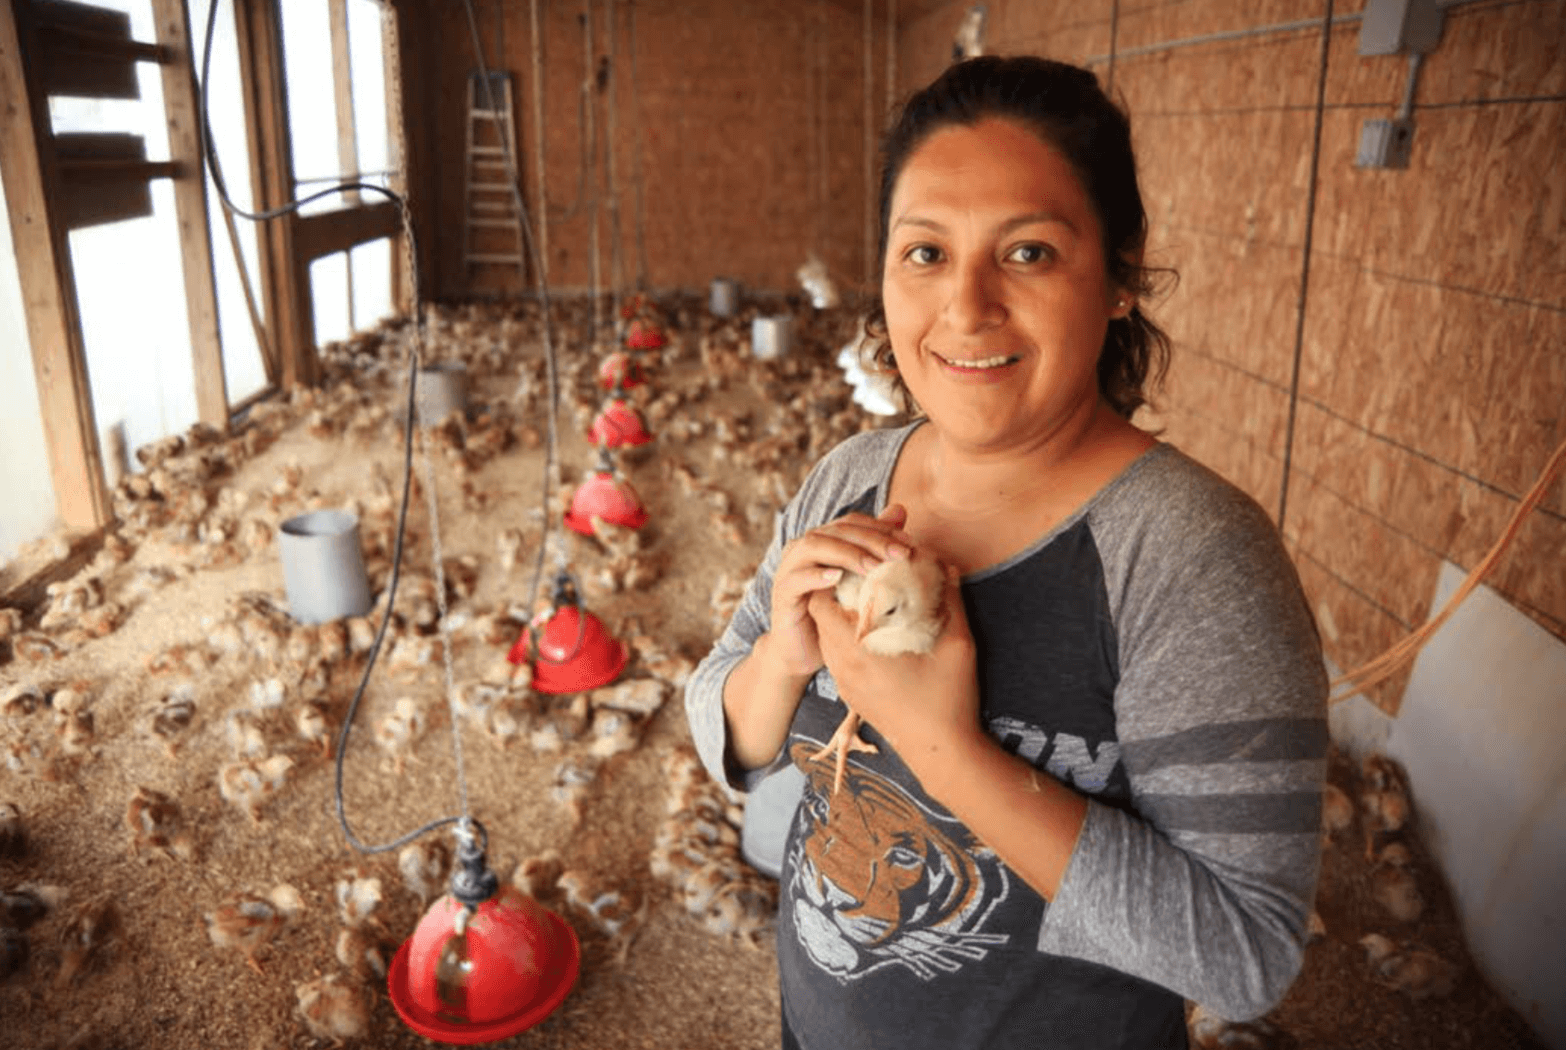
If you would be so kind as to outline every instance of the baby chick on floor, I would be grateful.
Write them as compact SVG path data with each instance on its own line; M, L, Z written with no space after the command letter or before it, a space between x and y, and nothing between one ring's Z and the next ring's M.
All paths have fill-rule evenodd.
M930 652L947 619L942 597L945 585L945 568L933 557L914 551L906 559L887 559L866 574L846 573L836 586L835 595L839 604L857 614L856 640L867 650L880 656ZM853 750L875 752L877 748L858 737L859 717L851 709L830 740L813 758L836 754L833 795L839 791L844 775L848 753Z

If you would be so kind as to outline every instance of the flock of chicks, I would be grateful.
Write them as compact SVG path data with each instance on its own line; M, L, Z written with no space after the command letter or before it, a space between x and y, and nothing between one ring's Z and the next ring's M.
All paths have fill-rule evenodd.
M513 573L539 555L540 512L498 531L493 562L468 553L442 562L444 591L414 553L405 556L384 638L377 637L385 611L400 493L384 471L373 467L356 493L325 493L296 458L246 486L245 465L284 438L387 443L398 434L397 360L409 330L392 327L326 348L327 385L256 404L232 436L201 425L137 450L140 468L113 489L116 520L95 557L70 579L51 585L39 610L0 609L0 741L8 774L61 785L82 783L87 764L128 745L141 751L135 783L122 812L125 849L133 859L199 866L220 832L189 815L190 801L156 772L194 769L255 835L267 837L271 803L331 759L352 688L377 642L382 693L358 718L383 758L383 774L399 777L449 711L503 749L519 745L556 764L549 793L573 826L612 759L638 747L648 725L693 669L691 656L624 620L633 659L621 681L588 693L552 697L530 688L529 670L500 656L543 608L519 603L480 605L473 598L481 572ZM811 458L866 423L828 367L802 359L758 366L744 349L739 323L684 318L692 337L645 356L650 367L700 357L699 379L635 395L659 436L663 478L710 509L714 532L758 553L772 520ZM242 590L203 618L199 637L180 639L144 655L134 731L117 717L110 738L98 739L93 706L112 684L74 656L115 632L161 589L195 573L232 568L274 555L281 523L296 514L345 504L357 516L369 583L379 602L366 616L313 625L295 623L279 593ZM646 868L706 930L758 945L775 909L775 888L739 857L739 806L684 753L668 757L669 808ZM521 374L514 398L425 427L420 438L466 510L484 510L495 495L481 468L503 452L542 446L544 362L512 353L530 326L514 318L435 310L428 339L476 373ZM297 1017L314 1037L336 1042L364 1035L371 981L383 979L392 942L377 915L382 880L364 867L338 881L337 969L297 986ZM78 983L125 932L126 918L107 893L73 904L64 888L24 882L8 887L0 920L0 979L29 971L28 928L53 911L60 931L58 985ZM623 955L655 899L634 871L614 878L567 868L549 851L518 864L512 881ZM670 559L643 532L595 523L592 538L556 530L551 552L577 562L585 591L599 603L656 586ZM207 938L262 973L268 943L315 913L310 892L285 883L202 901ZM592 356L578 353L560 363L561 405L582 429L603 398ZM441 844L404 850L398 863L405 889L422 903L440 890L449 858ZM749 571L721 578L712 592L712 629L725 623ZM739 381L776 407L776 416L738 410L726 397L695 407ZM427 687L447 641L467 669L450 693ZM22 812L0 797L4 827L15 827L15 862L23 861ZM571 470L548 476L555 514L569 502ZM572 345L586 325L567 308L562 341ZM417 524L409 524L408 550L429 547ZM751 488L724 489L720 472L748 479ZM648 460L622 451L619 470ZM69 663L76 678L53 671Z
M307 626L292 621L279 594L240 592L206 618L201 637L173 642L144 657L149 693L135 716L136 736L171 763L186 760L198 735L221 740L207 780L251 832L266 835L268 806L296 777L331 760L353 686L378 642L382 694L363 722L389 776L401 776L448 712L502 750L518 747L553 765L548 793L573 828L617 757L633 751L694 667L689 653L622 617L632 658L624 678L593 691L555 697L533 689L527 664L511 664L503 652L545 607L474 601L482 573L513 575L550 554L571 562L596 608L657 589L672 561L653 531L594 523L591 537L555 529L552 549L540 552L541 512L496 529L492 560L469 554L444 559L441 584L412 554L403 559L394 609L381 636L401 491L377 468L345 503L356 516L375 607L366 616ZM56 661L114 633L156 590L189 574L269 557L281 522L301 512L344 504L317 490L296 460L249 488L234 482L244 465L291 432L330 442L383 442L398 434L399 360L408 329L393 326L322 348L328 383L256 405L231 437L200 425L137 451L142 469L121 479L113 492L117 522L93 560L71 579L50 586L45 607L28 615L0 607L0 674L22 673L0 695L0 755L9 774L68 784L102 752L93 713L104 679L50 673ZM828 358L756 362L738 327L687 307L672 321L676 339L642 358L653 374L684 372L680 381L628 391L658 439L656 467L637 449L615 453L616 473L656 470L688 506L705 508L710 535L758 553L779 509L817 458L846 435L870 425ZM762 944L776 909L777 887L740 856L741 807L682 745L658 756L667 801L644 871L705 930L745 945ZM423 441L466 511L483 511L496 499L482 468L504 452L540 450L548 379L543 360L515 352L537 328L537 316L474 307L431 311L428 340L477 376L520 375L513 397L425 428ZM1450 994L1461 968L1405 935L1425 911L1406 834L1410 813L1406 781L1387 758L1366 758L1355 794L1329 784L1323 821L1328 849L1342 851L1357 824L1370 870L1363 891L1387 925L1361 939L1369 977L1416 1000ZM335 967L294 987L296 1017L313 1037L334 1043L365 1038L394 943L383 917L387 870L357 865L336 879ZM0 981L28 970L30 926L58 911L57 985L79 983L126 922L110 893L72 901L62 887L20 880L0 890ZM624 958L657 901L640 873L572 869L549 848L516 864L509 881ZM206 938L259 973L278 934L322 911L291 883L202 901ZM176 791L141 782L122 811L126 850L132 857L199 865L209 830L191 826ZM424 905L443 890L451 859L445 844L426 835L397 855L398 903ZM595 354L563 355L557 378L563 415L584 431L604 403ZM1189 1021L1196 1046L1229 1048L1283 1045L1267 1022L1230 1023L1197 1009ZM10 881L27 855L22 812L0 797L0 865ZM724 627L750 576L747 569L716 574L709 595L712 634ZM451 692L427 688L446 641L466 669ZM545 480L554 514L571 504L573 471L558 464ZM842 319L805 317L801 343L843 341ZM558 344L588 345L586 313L565 307ZM923 646L940 626L933 608L916 626ZM429 542L410 522L409 550ZM213 708L213 679L231 699ZM864 590L844 604L874 606ZM1314 937L1332 935L1313 915ZM135 558L149 544L160 557ZM741 384L748 398L724 397Z

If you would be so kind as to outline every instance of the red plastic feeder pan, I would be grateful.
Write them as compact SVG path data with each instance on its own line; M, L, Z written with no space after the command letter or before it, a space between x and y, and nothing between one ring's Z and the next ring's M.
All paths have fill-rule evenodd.
M589 440L604 448L632 447L646 444L654 439L647 430L639 413L623 399L612 398L594 421L588 433Z
M563 571L556 579L552 613L540 631L538 617L527 627L508 653L507 661L519 665L533 660L532 688L545 694L570 694L594 689L614 681L624 669L629 655L626 645L610 635L599 618L581 608L571 576Z
M479 905L460 929L455 921L463 908L449 893L436 901L395 956L388 974L389 995L400 1017L419 1034L440 1042L467 1045L496 1041L520 1033L545 1019L565 1000L580 972L580 947L573 929L561 918L509 884Z
M600 366L598 373L599 384L606 390L618 388L629 389L642 385L646 382L646 376L639 363L626 351L615 351L606 357Z
M596 516L611 524L634 529L639 528L647 522L649 516L631 485L609 472L599 472L576 489L570 506L564 516L564 522L568 528L584 536L593 536L592 518Z

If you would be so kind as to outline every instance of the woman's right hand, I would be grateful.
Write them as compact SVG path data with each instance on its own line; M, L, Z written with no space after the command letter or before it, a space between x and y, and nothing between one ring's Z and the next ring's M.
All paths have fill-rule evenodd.
M772 582L770 635L777 655L791 675L806 676L814 674L823 664L815 624L808 611L809 598L815 591L835 586L845 572L864 574L887 558L907 557L913 540L902 528L906 521L906 510L900 504L891 504L876 518L853 512L801 535L786 545Z

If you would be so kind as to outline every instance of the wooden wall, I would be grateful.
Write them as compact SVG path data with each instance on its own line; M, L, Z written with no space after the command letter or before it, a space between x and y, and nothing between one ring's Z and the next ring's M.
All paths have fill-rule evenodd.
M751 0L614 0L613 60L606 90L594 90L594 117L601 140L607 141L610 92L617 122L614 152L618 239L611 220L606 164L598 170L600 278L607 291L618 243L623 288L705 290L714 276L732 277L748 289L798 290L794 273L812 250L825 259L842 292L858 289L865 274L864 6L843 0L777 5ZM424 26L420 60L430 76L409 102L411 149L427 144L434 176L425 186L439 221L425 231L433 273L426 294L442 299L530 291L533 281L504 266L468 270L462 259L466 78L477 65L462 4L425 0L416 16ZM550 283L560 292L585 291L591 287L592 172L584 184L580 90L586 65L580 16L591 7L594 64L609 53L607 3L548 3L540 0ZM530 4L521 0L473 0L488 66L512 74L520 133L521 173L528 206L536 211L537 181ZM886 21L879 5L870 19L877 100L885 99Z
M1136 49L1196 36L1324 16L1325 0L1033 3L997 0L989 5L989 49L994 53L1031 52L1092 65L1104 78L1114 22L1113 88L1130 110L1151 224L1150 259L1179 271L1179 285L1155 311L1178 345L1158 416L1166 437L1228 476L1278 517L1316 611L1331 660L1345 668L1373 657L1424 620L1443 559L1468 569L1479 561L1566 432L1566 175L1566 7L1553 0L1489 0L1448 9L1441 44L1424 62L1415 97L1413 154L1407 171L1366 170L1353 165L1363 120L1392 117L1405 92L1406 57L1358 57L1358 22L1337 23L1330 36L1303 326L1299 309L1322 57L1320 30L1295 31L1140 53ZM1488 582L1557 637L1566 638L1566 483L1556 483ZM968 4L955 0L908 9L898 29L898 64L905 90L929 81L949 60L951 38ZM1407 674L1374 689L1372 699L1395 714ZM1334 16L1355 15L1362 5L1335 4Z

